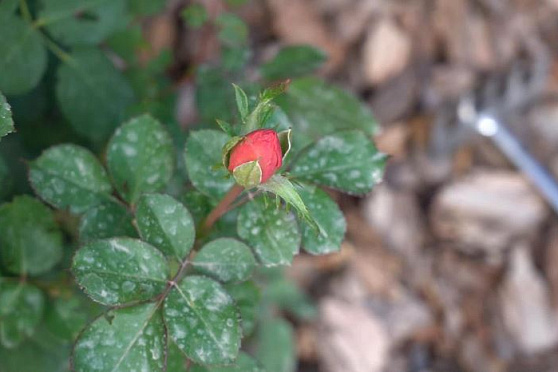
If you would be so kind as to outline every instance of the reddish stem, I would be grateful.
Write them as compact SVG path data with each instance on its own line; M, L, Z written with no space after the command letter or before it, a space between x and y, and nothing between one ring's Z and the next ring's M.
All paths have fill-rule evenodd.
M229 207L244 190L242 186L238 185L234 185L228 192L220 202L210 213L205 220L202 226L202 232L208 232L219 218L229 211Z

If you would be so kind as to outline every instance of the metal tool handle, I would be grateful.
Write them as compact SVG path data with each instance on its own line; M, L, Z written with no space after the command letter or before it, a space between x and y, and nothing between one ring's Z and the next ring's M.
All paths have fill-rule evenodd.
M541 165L529 152L525 150L519 141L505 126L500 123L493 117L486 115L480 115L477 120L476 124L476 128L479 133L492 139L502 152L523 172L527 175L532 182L544 196L551 205L558 215L558 184L555 179L546 168Z

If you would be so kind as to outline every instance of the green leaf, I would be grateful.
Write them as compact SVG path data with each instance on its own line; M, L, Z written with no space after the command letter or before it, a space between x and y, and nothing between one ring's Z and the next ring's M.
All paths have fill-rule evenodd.
M4 268L11 273L25 275L36 275L44 273L53 268L62 258L62 235L54 219L52 212L39 201L28 196L18 196L10 203L0 206L0 254Z
M82 0L78 1L70 0L42 0L43 6L38 15L38 19L37 23L45 26L49 33L57 40L64 44L73 46L78 45L90 45L97 44L104 40L106 37L126 23L125 19L126 5L124 0Z
M248 242L263 265L268 266L284 265L291 264L294 255L298 253L301 239L296 220L291 214L270 204L266 206L262 198L258 198L242 207L239 214L237 228L239 236Z
M256 340L257 348L256 357L264 366L267 372L294 372L296 369L296 358L294 340L294 332L291 325L284 320L280 319L265 319L261 324Z
M223 13L214 21L219 28L218 36L222 43L228 46L240 46L245 45L248 39L248 35L249 31L247 26L245 22L240 18L230 13Z
M193 245L195 238L195 229L193 220L188 210L179 202L173 198L167 195L157 194L149 194L141 197L136 208L136 222L141 238L155 246L169 256L176 257L180 262L187 256Z
M199 28L205 24L208 19L208 14L206 8L201 4L194 3L185 7L181 14L182 18L189 27L195 28Z
M100 317L86 328L77 341L74 348L72 362L74 372L123 372L138 371L161 372L165 370L164 364L165 356L165 327L157 304L149 304L119 309L109 313L110 318L106 316Z
M26 338L33 334L43 315L44 307L44 295L39 289L31 285L22 282L18 283L4 280L0 282L0 340L3 345L8 348L12 348L18 345Z
M248 98L246 94L240 87L235 84L233 84L237 106L241 119L244 122L249 114L249 103Z
M294 283L283 276L272 281L266 286L262 302L279 308L290 313L300 320L305 321L310 321L316 318L318 314L318 312L315 306L302 290Z
M30 182L35 191L43 200L60 209L69 209L75 213L82 213L91 207L109 199L112 188L106 171L94 155L88 150L79 146L68 144L49 148L37 159L30 163Z
M72 297L68 298L58 298L50 301L47 310L45 317L45 324L48 330L54 335L62 340L72 341L76 338L87 321L88 317L87 308L83 302L79 297Z
M316 187L307 186L298 190L300 195L314 220L321 228L319 232L302 222L302 247L309 253L318 255L322 254L326 254L339 251L343 239L346 231L346 222L343 214L336 203L330 198L326 192Z
M156 14L164 10L165 6L167 2L166 0L127 0L129 11L134 14L140 16L148 16Z
M190 212L191 213L196 225L198 224L208 215L215 205L213 199L211 199L206 195L202 193L195 189L190 189L182 196L181 200Z
M311 46L305 45L287 46L282 48L272 60L266 63L261 66L261 72L264 77L269 80L277 80L297 77L305 75L310 73L321 67L327 59L327 55L321 50Z
M38 85L47 67L47 54L39 32L29 24L14 15L3 15L0 21L0 65L0 91L8 95L14 95L26 93Z
M251 276L256 264L254 257L251 252L249 247L237 240L230 238L221 238L212 241L203 246L201 250L195 257L192 263L193 267L199 272L222 282L238 282L246 280Z
M14 123L13 121L11 107L7 101L4 95L0 91L0 138L14 131Z
M229 366L211 367L207 367L198 365L194 365L190 370L190 372L265 372L265 370L259 365L260 364L247 354L243 352L240 352L237 359L234 364Z
M168 343L167 350L167 358L166 362L167 366L167 372L190 372L187 367L187 363L189 364L185 355L181 351L176 344L170 339L166 342Z
M134 99L133 91L128 82L107 58L98 49L75 49L71 55L71 59L58 68L58 81L56 87L56 96L62 112L78 133L93 141L101 142L106 140L123 118L127 107L133 103Z
M189 178L196 189L212 198L220 200L234 184L234 180L228 177L228 172L223 169L216 170L215 166L221 163L222 159L222 148L229 139L227 135L219 131L213 130L192 131L186 143L185 152L185 162Z
M217 119L223 120L228 122L232 122L234 117L233 113L235 105L233 94L233 90L228 80L228 78L221 69L214 67L201 66L196 73L196 106L201 119L209 123L213 123Z
M247 0L225 0L225 1L229 6L234 7L239 7L246 4L249 1Z
M45 330L39 326L32 337L27 339L14 349L4 348L0 346L0 359L2 362L2 372L68 372L68 361L70 354L70 348L68 344L59 342L54 338Z
M164 256L156 249L150 245L141 241L128 238L113 238L113 239L97 241L84 246L77 251L72 264L72 269L78 283L93 300L108 305L117 305L137 301L147 300L162 292L167 285L168 268Z
M11 191L13 186L13 178L11 177L10 170L3 157L0 154L0 201L6 197Z
M82 216L79 227L79 238L81 243L101 239L117 237L129 237L134 238L138 236L132 223L133 217L124 205L114 202L106 202L89 210Z
M110 174L119 193L129 202L135 203L142 193L157 191L166 186L173 174L175 157L173 143L168 133L158 121L150 116L144 115L129 121L118 128L109 143L107 153L107 163Z
M4 0L0 2L0 21L2 17L12 16L17 8L20 1L16 0Z
M239 315L232 299L223 288L223 287L213 280L199 276L188 276L172 289L165 301L164 314L169 334L183 352L193 361L200 364L230 364L236 359L240 345L241 331L238 320Z
M259 289L253 281L247 281L242 283L232 283L225 285L225 289L233 298L240 312L242 323L242 327L244 336L250 335L254 330L259 309L261 293Z
M286 94L278 99L277 103L287 112L294 125L293 129L296 133L296 140L302 147L325 135L330 134L340 129L360 129L370 136L374 135L377 131L377 124L369 108L354 96L335 86L328 84L317 78L303 78L292 81Z
M364 133L358 130L346 130L324 137L306 149L295 162L291 171L291 175L309 182L334 188L352 194L363 194L371 191L374 185L381 181L383 174L387 157L378 151L375 146Z
M309 212L303 201L292 183L286 178L278 174L274 174L265 184L260 185L260 189L274 194L278 196L282 199L289 205L294 207L302 219L312 226L316 232L320 229Z

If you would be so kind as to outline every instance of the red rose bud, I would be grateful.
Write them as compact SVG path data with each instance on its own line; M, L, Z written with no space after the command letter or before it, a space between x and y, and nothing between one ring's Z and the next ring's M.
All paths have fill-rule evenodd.
M260 129L247 134L239 143L234 146L230 152L229 158L228 169L232 173L238 183L246 188L254 187L267 181L282 165L282 154L281 145L277 134L274 130L266 129Z

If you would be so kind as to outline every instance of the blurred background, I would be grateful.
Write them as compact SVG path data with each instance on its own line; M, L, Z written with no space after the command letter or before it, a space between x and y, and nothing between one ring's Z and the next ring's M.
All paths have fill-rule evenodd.
M556 214L525 172L520 170L491 138L481 136L466 123L468 102L480 111L493 113L530 155L538 160L558 178L558 71L556 61L558 42L558 0L259 0L244 6L239 14L250 24L252 42L261 55L273 54L281 44L308 43L325 50L331 58L322 75L357 94L371 106L382 129L375 143L391 156L383 184L365 198L344 198L339 201L348 219L348 232L341 254L323 258L298 257L289 273L317 303L318 314L312 321L296 324L299 371L358 372L441 372L466 371L489 372L547 372L558 371L558 226ZM202 43L197 36L188 36Z

